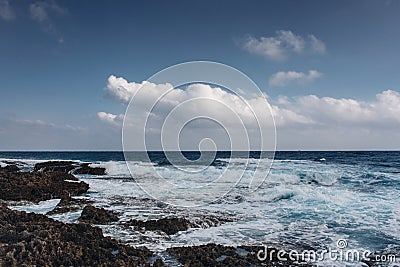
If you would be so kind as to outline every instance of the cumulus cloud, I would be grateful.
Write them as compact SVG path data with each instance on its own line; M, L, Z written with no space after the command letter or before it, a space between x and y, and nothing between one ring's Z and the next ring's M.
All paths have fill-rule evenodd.
M98 112L97 114L99 119L108 123L113 124L111 125L121 126L124 116L123 114L116 115L114 114L103 112Z
M212 87L206 84L191 84L185 89L175 88L170 84L156 84L145 81L139 83L127 81L123 78L111 75L108 79L108 84L106 90L108 96L126 105L132 97L136 97L136 105L143 107L151 107L154 103L158 102L151 112L153 116L161 118L164 114L171 110L179 104L194 99L205 99L209 100L208 105L195 105L187 106L186 111L195 114L209 114L210 110L214 113L218 113L220 106L225 105L244 119L245 124L249 122L253 116L252 111L249 107L248 103L253 107L265 108L265 96L248 99L246 104L240 97L234 94L217 87ZM115 117L103 112L99 117L105 121L116 121ZM222 114L219 116L226 115L225 120L228 121L231 119L229 114ZM138 94L139 88L142 88L142 92Z
M286 98L286 100L281 106L309 119L315 124L333 127L340 125L348 127L366 126L372 129L379 125L379 127L400 127L400 117L397 115L400 114L400 93L392 90L387 90L377 94L375 100L369 102L346 98L319 97L314 95L303 96L290 99Z
M148 91L148 94L156 94L163 93L168 90L172 88L172 84L155 84L145 81L139 83L133 82L129 82L125 79L121 77L117 77L111 74L108 79L106 90L106 95L124 104L128 104L129 101L136 93L141 87L146 86L146 90Z
M322 73L319 72L315 70L311 70L307 73L293 71L289 71L287 72L281 71L276 73L271 76L269 80L269 85L272 87L281 87L289 85L294 83L295 84L303 84L310 83L314 81L318 78L322 76Z
M183 126L182 136L187 136L181 140L187 149L197 149L197 142L189 140L201 140L200 136L211 138L210 134L220 142L226 142L227 138L225 129L229 132L231 137L238 140L244 129L253 129L256 136L252 137L250 143L260 142L257 118L261 121L261 127L268 127L273 131L273 120L268 110L268 106L264 95L250 97L245 100L234 94L219 87L201 83L191 84L184 88L175 88L170 84L155 84L147 81L141 82L129 82L120 77L110 76L106 89L106 95L125 105L134 97L130 105L124 126L134 128L133 140L144 140L141 135L145 124L147 137L153 140L151 144L156 144L160 137L162 129L171 140L177 138L171 133ZM97 114L102 121L118 126L121 125L122 115L116 115L103 112ZM236 142L236 149L242 149L246 142ZM266 120L268 125L264 124Z
M400 130L400 93L393 90L386 90L377 94L373 101L362 101L350 98L338 98L309 95L294 97L281 96L277 98L268 98L278 131L278 139L281 143L281 148L320 148L339 149L345 147L357 149L374 145L378 147L390 147L390 143L380 142L379 137L380 132L388 140L392 140ZM264 105L265 96L254 97L246 100L254 110L249 109L245 102L237 96L218 87L202 84L193 84L184 89L174 88L169 84L155 84L148 82L129 82L122 78L110 76L106 90L108 96L125 105L129 102L130 98L135 95L135 107L132 121L132 125L143 125L143 118L149 118L148 128L146 133L154 137L159 136L162 123L178 104L184 103L194 98L200 99L205 98L208 102L194 103L186 106L176 113L174 118L177 125L188 117L192 117L202 114L216 118L234 128L238 122L233 114L220 106L219 101L232 109L249 129L255 129L256 125L252 111L258 114L269 114ZM191 125L188 136L188 140L199 140L200 133L212 129L217 138L224 139L223 135L217 135L218 125L199 121ZM120 127L124 116L99 111L98 116L102 121ZM316 79L321 73L311 71L307 73L284 74L284 78L290 77L289 82L299 82L298 80ZM148 108L161 97L162 97L150 114ZM133 140L141 140L138 134ZM365 140L363 145L359 140ZM138 89L145 86L143 91ZM142 128L137 130L143 132ZM372 140L370 144L368 137Z
M8 0L0 0L0 18L4 20L9 21L14 20L16 17L15 13Z
M306 52L310 52L315 53L322 54L326 52L326 47L324 43L316 37L314 35L310 35L305 38L299 35L294 34L292 31L282 30L277 31L275 36L268 37L264 37L256 38L250 35L245 42L243 47L251 53L261 55L266 57L267 59L280 61L285 59L292 53L300 54Z
M371 101L360 101L355 99L347 98L320 97L312 95L291 98L285 97L281 97L275 107L278 135L278 140L282 141L277 145L282 149L334 149L338 150L347 149L357 150L362 149L400 149L400 119L398 115L400 112L400 93L392 90L386 90L377 94L375 100ZM304 120L297 119L295 122L290 120L290 114L295 114Z
M269 99L276 120L279 125L287 125L291 123L302 124L317 124L321 125L334 122L350 122L354 124L368 122L382 123L383 121L390 122L400 122L400 93L393 90L386 90L376 95L375 101L367 102L349 98L320 97L313 95L294 97L281 96L276 99ZM136 94L141 86L145 86L145 90L138 96L138 108L151 105L162 96L159 102L152 111L154 116L161 118L163 113L170 111L177 105L191 99L203 98L213 100L217 103L223 103L234 110L246 122L250 123L252 116L252 112L243 100L233 93L205 84L191 84L185 90L173 87L169 84L155 84L145 81L140 83L130 82L120 77L110 76L106 90L108 95L126 105L132 96ZM310 71L306 74L301 72L279 72L272 77L271 83L276 86L295 81L312 81L322 75L316 71ZM116 115L103 112L97 113L101 120L114 123L123 120L123 115ZM211 102L208 106L194 105L187 107L198 113L209 113L214 107L217 114L219 105L213 106ZM264 109L263 101L265 101L264 96L245 100L255 109ZM266 110L255 110L260 113Z

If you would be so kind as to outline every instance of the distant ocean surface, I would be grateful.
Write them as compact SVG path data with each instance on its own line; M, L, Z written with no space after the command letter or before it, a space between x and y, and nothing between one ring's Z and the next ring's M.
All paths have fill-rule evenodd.
M0 161L17 160L25 163L24 169L29 170L38 162L53 160L70 160L94 163L95 166L105 166L108 175L100 176L76 175L90 185L90 189L83 197L95 200L94 205L117 211L121 220L138 219L155 219L174 215L179 217L198 218L223 215L234 219L234 222L225 223L215 227L195 229L179 233L171 237L150 232L138 233L132 229L116 225L102 226L104 233L136 246L145 245L154 250L162 250L173 245L198 245L212 242L229 245L241 245L245 244L258 245L267 244L282 248L311 248L315 249L336 248L337 239L346 239L350 249L361 249L391 251L400 251L400 151L325 152L311 151L280 151L275 153L275 158L269 176L256 192L248 194L245 188L238 186L221 199L210 204L196 208L183 208L169 206L152 199L140 189L130 175L122 152L0 152ZM151 183L153 177L149 176L149 168L157 168L167 175L174 176L176 170L168 161L162 152L148 152L152 164L145 163L142 159L143 155L137 155L133 172L136 179L145 179ZM210 176L225 167L231 155L231 152L217 152L215 159L204 175ZM81 213L76 211L52 216L53 218L67 222L75 222ZM251 162L263 167L264 161L259 152L250 152ZM240 171L243 163L243 158L230 158L230 163ZM38 211L46 206L30 205L20 208L30 211ZM199 157L199 152L184 152L187 158L195 159ZM198 172L198 181L203 180L203 172Z

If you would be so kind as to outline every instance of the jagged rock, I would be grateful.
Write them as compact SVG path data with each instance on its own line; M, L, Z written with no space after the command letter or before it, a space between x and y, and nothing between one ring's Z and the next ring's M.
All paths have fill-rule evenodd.
M190 227L190 223L191 222L186 219L182 218L161 218L163 219L154 220L150 220L144 221L133 219L125 223L125 225L134 227L138 230L155 231L161 231L169 235L171 235L175 234L180 231L185 231Z
M86 205L90 203L93 203L93 201L85 199L81 199L73 198L69 196L64 196L60 201L56 207L52 210L46 213L46 215L51 215L58 214L75 211L82 209L84 205Z
M80 205L80 206L88 204L93 203L93 200L86 199L80 198L73 198L69 196L61 199L58 205L59 206L67 206L76 205Z
M87 224L67 224L53 220L43 215L28 213L17 211L13 211L4 206L0 206L0 266L150 266L150 257L154 255L147 247L137 248L122 244L115 240L109 237L104 237L101 229Z
M61 172L68 173L79 166L79 163L71 161L51 161L47 162L43 162L35 164L34 171L49 172Z
M206 228L219 226L225 223L230 222L234 222L235 220L226 216L206 215L196 218L192 219L191 218L191 222L190 227L195 228Z
M15 164L10 164L4 167L0 167L0 171L7 172L16 172L20 171L20 168Z
M205 266L237 266L241 267L248 266L311 266L304 262L300 263L297 263L290 260L287 253L279 256L289 259L284 261L278 259L277 255L278 249L269 248L269 253L274 249L276 253L272 253L272 260L268 257L264 260L259 260L257 256L258 251L266 249L262 246L240 246L236 248L231 246L226 246L214 244L208 244L206 245L188 247L176 247L168 248L167 251L170 255L174 256L179 262L185 266L196 266L200 267Z
M106 173L106 169L102 167L91 167L90 168L89 163L84 163L80 165L81 166L72 172L75 174L82 174L99 175L105 175Z
M103 208L97 208L93 206L89 205L83 209L80 219L79 217L79 222L83 222L95 224L106 224L112 222L118 221L119 219L117 215L113 212L105 209Z
M106 169L102 167L90 167L89 164L91 163L82 163L71 161L51 161L47 162L37 163L34 168L34 171L49 172L55 172L55 171L67 173L78 174L102 175L106 175Z
M221 216L209 215L205 215L195 218L191 218L191 220L184 218L178 218L174 217L168 218L164 218L156 220L149 220L145 221L134 219L132 219L122 224L126 226L133 226L136 230L153 231L161 231L169 235L173 235L180 231L185 231L191 228L204 228L215 227L227 222L233 222L234 220L230 218Z
M0 199L17 201L22 200L37 202L54 198L61 198L67 196L75 196L84 193L89 189L89 185L84 182L78 182L78 179L73 175L60 172L20 172L8 171L3 168L0 171Z
M158 258L154 261L153 266L154 267L161 267L165 266L164 262L159 258Z
M3 160L2 162L8 165L13 165L22 166L26 164L26 163L21 161L15 160Z

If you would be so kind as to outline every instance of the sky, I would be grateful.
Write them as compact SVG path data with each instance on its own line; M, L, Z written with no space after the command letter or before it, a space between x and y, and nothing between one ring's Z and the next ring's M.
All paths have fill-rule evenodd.
M134 94L134 88L156 73L170 66L185 62L199 60L218 62L234 67L252 79L265 95L270 105L276 124L277 150L399 150L400 146L400 4L398 0L368 1L140 1L0 0L0 150L121 150L121 127L128 101ZM193 90L201 95L209 91L209 96L216 97L217 87L194 86ZM179 102L186 97L179 97L168 99ZM155 91L163 85L154 84Z

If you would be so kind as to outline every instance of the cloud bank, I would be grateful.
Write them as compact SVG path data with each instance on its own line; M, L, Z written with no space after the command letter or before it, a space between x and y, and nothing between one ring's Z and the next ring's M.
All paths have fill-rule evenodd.
M320 54L324 54L326 52L326 48L325 44L314 35L308 35L307 37L303 37L292 32L287 30L278 30L275 36L257 38L252 36L248 37L243 46L247 51L254 54L261 55L271 60L280 61L285 60L289 55L293 53L297 54L301 54L306 52Z
M378 137L393 136L398 136L400 131L400 93L393 90L386 90L376 94L374 101L362 101L350 98L336 98L311 95L292 97L281 96L275 99L268 98L277 127L281 149L292 149L303 145L331 149L347 147L356 149L372 145L376 147L383 146L387 147L399 145L394 143L388 143ZM202 84L193 84L185 89L173 89L153 112L154 117L163 120L168 112L176 105L194 97L205 97L223 102L234 108L247 125L252 125L253 121L250 110L248 110L241 100L231 93L218 88ZM146 101L154 101L154 98L173 88L168 84L152 84L145 81L140 83L130 82L121 77L110 76L106 89L107 95L122 104L127 104L129 100L144 83L148 94L143 94L140 101L145 105ZM273 82L277 85L287 81L296 81L304 79L316 79L321 73L311 71L307 74L295 72L288 72L276 76ZM120 126L124 115L99 112L98 117L103 121L115 126ZM198 105L184 111L196 114L213 112L217 115L221 113L217 106L209 105ZM250 99L255 109L265 107L257 102L263 102L263 97ZM375 136L372 144L368 144L369 136ZM256 110L256 112L269 112L265 110ZM142 116L145 116L145 109ZM230 118L225 118L228 122Z

